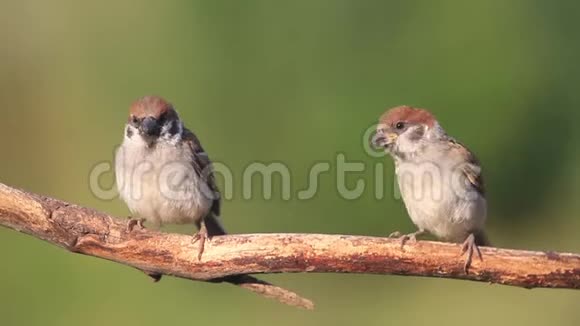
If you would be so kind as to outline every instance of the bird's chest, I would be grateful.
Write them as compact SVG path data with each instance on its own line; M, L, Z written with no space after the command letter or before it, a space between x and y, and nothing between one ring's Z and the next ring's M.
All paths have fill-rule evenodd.
M149 220L156 224L169 223L187 223L197 220L208 211L210 205L207 199L201 195L201 182L199 176L194 170L186 152L181 148L173 146L157 146L153 148L143 148L130 146L122 146L117 156L117 181L121 197L124 199L132 213Z
M453 198L452 191L449 180L449 171L445 166L441 166L430 161L422 162L410 162L397 164L396 170L398 183L401 195L411 219L420 228L431 231L444 227L448 225L452 216L453 202Z

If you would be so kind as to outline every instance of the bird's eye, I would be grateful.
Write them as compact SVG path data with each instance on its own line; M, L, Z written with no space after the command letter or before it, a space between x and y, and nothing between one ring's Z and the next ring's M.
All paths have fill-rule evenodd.
M138 122L138 118L135 116L131 116L131 121L133 124L137 124Z
M404 129L405 125L405 123L403 122L397 122L395 126L396 129L400 130Z

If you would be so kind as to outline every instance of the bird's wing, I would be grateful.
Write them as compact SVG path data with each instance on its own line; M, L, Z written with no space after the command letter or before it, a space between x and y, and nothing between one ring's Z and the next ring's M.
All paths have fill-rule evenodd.
M205 182L207 188L202 190L206 196L210 197L212 201L211 213L216 216L220 216L221 198L220 192L216 184L212 165L208 155L203 149L199 140L194 133L184 128L184 134L183 138L190 147L192 152L192 165L194 170L201 180Z
M457 155L462 158L462 162L468 163L461 166L461 171L466 178L473 187L477 191L482 195L485 195L485 186L482 174L482 170L480 162L477 158L466 146L454 139L450 137L449 141L452 149L453 155Z

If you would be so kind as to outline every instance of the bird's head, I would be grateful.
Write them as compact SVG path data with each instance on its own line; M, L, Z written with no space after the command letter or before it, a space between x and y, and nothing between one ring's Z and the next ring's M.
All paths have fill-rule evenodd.
M440 134L444 133L434 116L428 111L424 109L415 108L408 106L399 106L388 110L380 117L376 132L372 140L372 144L377 147L383 148L392 155L397 156L412 154L420 149L423 143L430 138L436 137Z
M146 96L137 100L131 105L126 130L126 137L131 138L137 136L142 138L150 146L161 140L170 140L181 134L183 130L182 123L177 113L171 104L161 97L155 96Z

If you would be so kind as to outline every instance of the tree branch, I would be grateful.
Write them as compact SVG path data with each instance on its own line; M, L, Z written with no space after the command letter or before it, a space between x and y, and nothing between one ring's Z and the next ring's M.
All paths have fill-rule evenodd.
M388 274L450 278L495 283L530 288L538 287L580 289L580 254L524 251L482 247L483 262L475 258L468 274L463 271L463 259L459 257L460 246L454 244L424 241L409 243L402 249L398 240L373 237L342 235L304 234L255 234L216 236L207 244L201 261L197 260L198 243L192 243L191 236L165 233L147 230L136 230L130 233L126 233L126 224L108 215L58 200L14 189L0 183L0 224L55 244L74 252L106 259L134 267L150 274L164 274L193 280L214 282L232 275L266 273L297 272L320 272ZM313 308L313 303L287 290L251 278L239 286L292 305Z

